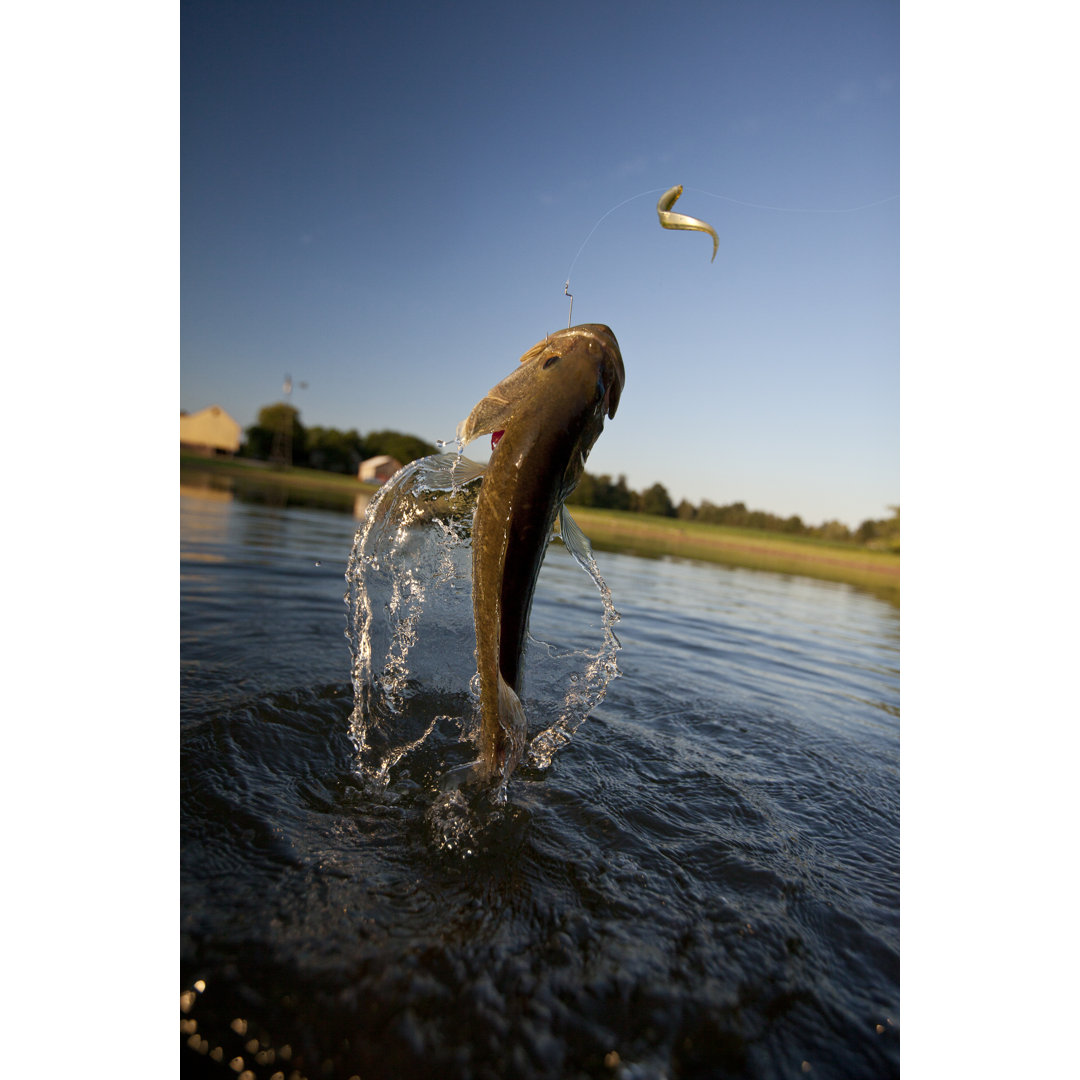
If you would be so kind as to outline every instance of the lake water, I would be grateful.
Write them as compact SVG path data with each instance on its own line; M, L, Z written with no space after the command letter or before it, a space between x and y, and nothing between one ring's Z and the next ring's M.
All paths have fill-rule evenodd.
M346 513L241 502L230 493L181 488L181 1059L186 1075L493 1078L886 1077L899 1075L899 611L848 586L718 566L599 553L596 558L618 610L619 671L601 703L546 768L525 768L511 781L504 806L473 807L467 844L450 844L433 811L444 743L430 739L380 786L362 773L353 737L345 575L357 522ZM538 589L532 628L552 645L585 637L599 594L562 549L551 549ZM409 708L452 712L457 703L426 699L421 686ZM543 684L543 651L529 659ZM471 663L472 641L458 637L464 657Z

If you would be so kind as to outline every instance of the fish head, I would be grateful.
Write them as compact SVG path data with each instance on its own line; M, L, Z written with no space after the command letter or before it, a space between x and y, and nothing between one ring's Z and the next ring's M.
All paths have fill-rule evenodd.
M582 324L551 335L522 356L520 363L532 368L538 391L550 390L581 405L588 411L599 409L600 416L614 417L625 381L625 369L617 341L610 328L602 324ZM548 387L541 386L545 382L552 384Z
M512 424L557 421L578 444L582 455L586 455L601 432L605 417L614 417L625 380L624 365L616 338L610 328L602 324L582 324L552 334L524 353L517 368L486 395L459 426L458 437L463 445L484 434L499 433Z

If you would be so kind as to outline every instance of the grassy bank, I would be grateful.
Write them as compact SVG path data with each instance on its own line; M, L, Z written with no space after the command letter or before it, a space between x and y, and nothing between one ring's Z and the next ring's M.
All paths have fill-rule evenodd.
M361 482L353 476L300 467L292 467L284 469L271 466L265 462L225 458L210 458L197 455L180 454L181 472L206 472L215 475L232 477L255 483L304 489L371 494L378 490L377 486Z
M742 529L618 511L573 507L572 514L596 549L622 551L647 557L674 556L848 583L872 590L890 602L899 603L900 557L894 554L800 537L788 537L761 530Z
M900 555L806 538L782 536L771 532L691 522L627 512L573 507L572 514L596 549L619 551L646 557L672 556L847 583L870 590L892 603L899 603ZM276 469L259 462L181 455L181 479L220 477L242 494L302 493L330 509L352 510L357 494L372 495L378 488L348 476L303 468Z

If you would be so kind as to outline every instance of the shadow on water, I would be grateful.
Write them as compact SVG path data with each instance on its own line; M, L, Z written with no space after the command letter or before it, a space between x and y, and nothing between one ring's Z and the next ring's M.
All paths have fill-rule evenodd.
M467 752L458 725L448 720L376 783L359 768L351 732L354 698L340 615L353 525L343 516L188 494L182 499L181 954L181 1054L184 1075L360 1077L870 1077L899 1076L899 880L898 613L853 589L723 568L609 556L601 564L619 607L620 669L603 702L547 768L524 768L511 781L505 806L494 806L482 791L438 792L444 764ZM534 616L537 633L575 642L589 579L553 550L541 576ZM411 723L468 711L461 694L420 689L402 701Z

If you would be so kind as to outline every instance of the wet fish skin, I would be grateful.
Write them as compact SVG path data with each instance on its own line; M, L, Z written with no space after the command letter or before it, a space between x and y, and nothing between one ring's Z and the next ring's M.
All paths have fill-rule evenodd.
M519 762L525 747L526 723L520 700L523 651L535 585L555 520L583 472L587 456L601 432L605 416L614 416L625 380L622 356L612 330L601 324L584 324L554 333L525 353L518 368L489 392L459 427L458 438L464 444L483 434L502 432L485 472L473 519L473 594L481 707L480 756L477 769L480 778L508 777Z

